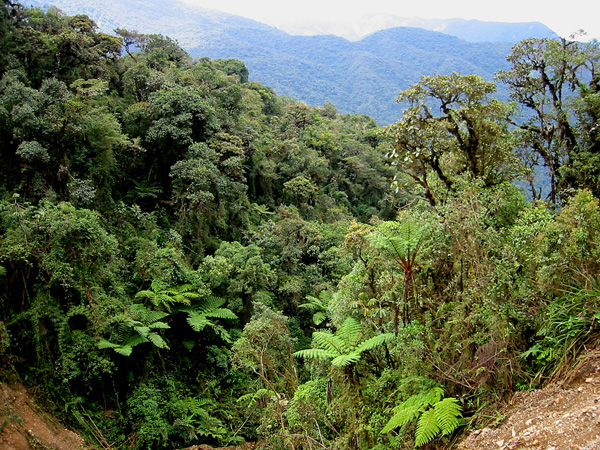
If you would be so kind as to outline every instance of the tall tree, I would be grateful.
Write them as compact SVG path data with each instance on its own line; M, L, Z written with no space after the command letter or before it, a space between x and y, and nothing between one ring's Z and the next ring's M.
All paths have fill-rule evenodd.
M562 190L579 186L578 175L569 170L581 156L581 152L589 148L589 133L582 133L581 124L572 107L574 98L581 92L598 92L598 88L600 56L597 43L586 44L564 39L545 39L526 39L516 44L507 59L513 64L510 70L498 72L498 79L508 86L512 98L525 108L525 120L518 125L522 131L522 137L529 152L528 160L535 164L541 158L540 163L547 168L551 184L548 196L552 203L560 203Z
M496 88L494 83L488 82L476 75L464 76L454 73L450 75L423 76L419 83L400 93L398 102L407 102L409 106L399 122L386 128L385 132L392 140L393 148L390 155L394 164L407 173L414 183L423 188L425 197L432 205L436 205L435 183L439 183L448 191L453 191L458 177L465 176L469 179L480 179L488 187L513 178L516 172L512 138L509 128L510 107L491 96Z

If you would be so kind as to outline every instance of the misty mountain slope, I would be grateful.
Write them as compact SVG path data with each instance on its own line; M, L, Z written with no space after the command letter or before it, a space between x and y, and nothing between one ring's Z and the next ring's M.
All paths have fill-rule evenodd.
M510 43L471 43L446 34L417 28L401 27L380 31L355 42L334 35L314 36L295 36L256 21L225 13L191 6L176 1L169 3L169 8L160 0L52 0L53 4L68 14L85 13L97 22L102 31L111 32L116 28L124 28L145 33L159 33L176 39L192 56L219 59L233 58L242 60L249 69L250 79L259 81L274 88L276 92L316 106L330 100L341 112L367 114L382 124L395 122L399 117L403 108L394 101L400 91L419 81L421 75L446 74L455 71L462 73L475 73L491 81L496 71L506 67L505 57L510 53ZM29 0L26 4L45 6L51 0Z
M540 22L523 22L519 23L491 22L477 20L455 19L426 19L415 17L410 18L381 13L363 14L356 18L343 21L313 20L292 18L276 20L271 24L290 34L309 36L321 34L331 34L343 37L355 41L375 32L396 27L413 27L442 32L470 42L516 42L525 38L557 37L556 33Z

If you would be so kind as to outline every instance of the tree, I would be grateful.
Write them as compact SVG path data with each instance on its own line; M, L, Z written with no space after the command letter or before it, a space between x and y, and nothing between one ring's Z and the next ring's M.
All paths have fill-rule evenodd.
M352 317L347 317L339 328L334 334L328 331L317 331L313 333L313 347L295 352L294 356L303 358L331 360L332 367L339 367L344 368L350 383L358 383L358 379L353 369L353 365L359 361L362 353L395 339L394 333L385 333L374 336L366 340L362 340L364 332L363 328L360 322Z
M544 39L526 39L516 44L507 59L512 65L512 69L498 72L498 79L507 85L511 93L511 97L526 109L524 122L517 124L522 132L522 138L530 152L541 159L540 163L547 168L551 185L548 197L552 203L560 203L564 189L578 187L578 175L570 170L581 155L591 147L597 148L597 144L588 141L589 133L581 133L581 126L571 107L573 100L579 92L587 94L598 92L598 67L600 56L597 43L586 44L564 39ZM529 159L534 165L538 160L530 155ZM533 198L540 196L532 188ZM589 117L593 120L595 112Z
M435 207L437 199L434 177L449 192L453 191L457 177L465 176L469 179L481 179L487 187L513 179L516 173L516 163L513 153L513 144L508 119L511 113L510 107L499 101L490 97L496 86L476 75L463 76L454 73L449 75L424 76L419 83L400 93L398 102L407 102L409 106L399 123L386 127L384 132L391 140L393 147L389 156L400 171L405 171L415 184L422 188L426 199Z
M416 311L416 304L414 296L414 279L417 262L417 258L420 253L428 231L428 226L419 224L409 218L405 218L405 220L392 222L390 221L379 224L374 228L374 232L368 236L373 246L385 251L387 256L391 257L402 269L404 273L403 300L404 307L402 316L404 325L406 325L410 317L410 310ZM394 326L395 334L398 335L399 315L399 305L395 304Z

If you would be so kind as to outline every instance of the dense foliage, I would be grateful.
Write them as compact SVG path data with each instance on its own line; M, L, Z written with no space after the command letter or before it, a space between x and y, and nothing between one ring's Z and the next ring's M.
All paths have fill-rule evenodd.
M519 121L516 108L493 99L495 85L473 75L427 76L399 96L408 106L402 120L382 131L369 116L341 115L331 103L316 108L275 94L271 88L249 80L247 67L238 60L193 59L171 38L118 29L118 37L100 33L90 18L24 7L4 0L0 24L0 358L3 378L17 377L37 387L42 399L102 448L179 448L193 444L228 445L248 440L265 449L285 448L378 449L446 445L468 426L484 422L498 402L515 390L539 385L573 362L582 348L597 338L600 208L594 158L598 148L598 47L564 41L540 40L518 43L509 59L514 67L500 75L521 105L535 113ZM531 163L554 174L549 199L540 202ZM529 202L513 182L527 178L537 201ZM535 62L545 70L540 78L523 66ZM556 128L555 135L536 127L539 122ZM535 101L557 100L541 109ZM555 100L558 81L564 96Z

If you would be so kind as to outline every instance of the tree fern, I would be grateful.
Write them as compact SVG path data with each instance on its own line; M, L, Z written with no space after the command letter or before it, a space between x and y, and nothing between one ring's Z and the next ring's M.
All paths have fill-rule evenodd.
M331 365L334 367L346 367L359 361L363 352L374 348L395 338L395 335L391 333L382 334L371 338L363 342L359 341L362 335L362 326L359 321L351 317L347 317L335 334L327 331L317 331L313 333L313 348L298 351L293 354L297 357L315 359L331 359Z
M219 319L234 320L238 318L230 309L221 307L225 304L225 299L214 296L210 296L201 300L192 306L182 306L178 310L184 312L188 315L187 322L194 331L199 332L208 327L221 336L225 341L230 342L230 337L228 332L220 325L211 319Z
M390 432L394 429L405 425L413 421L418 418L417 426L415 436L415 446L420 446L426 444L439 435L442 436L452 433L460 424L461 408L456 399L451 397L443 398L443 391L440 387L436 387L424 393L414 395L393 409L394 414L380 433L384 434Z

